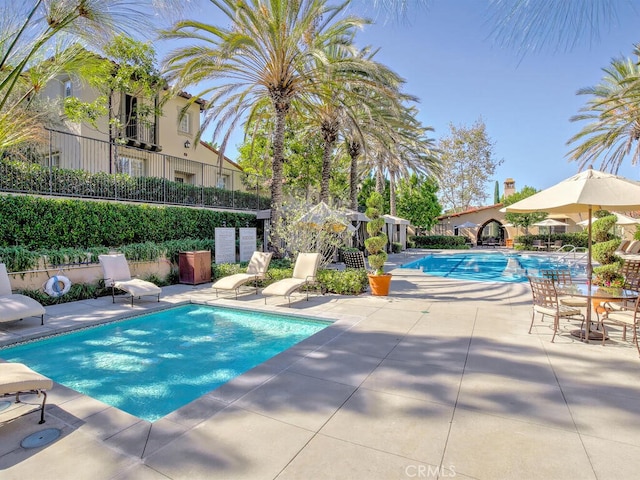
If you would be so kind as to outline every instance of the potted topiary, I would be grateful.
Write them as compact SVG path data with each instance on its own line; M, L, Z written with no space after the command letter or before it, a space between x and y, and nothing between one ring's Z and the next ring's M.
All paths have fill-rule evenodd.
M381 214L383 203L383 198L378 192L372 192L366 203L367 208L365 215L371 219L366 226L369 237L365 241L365 247L369 253L368 260L370 266L372 270L368 275L369 282L372 295L383 296L388 296L391 278L391 274L384 272L383 268L384 264L387 259L387 254L385 250L388 240L387 236L382 232L385 222Z

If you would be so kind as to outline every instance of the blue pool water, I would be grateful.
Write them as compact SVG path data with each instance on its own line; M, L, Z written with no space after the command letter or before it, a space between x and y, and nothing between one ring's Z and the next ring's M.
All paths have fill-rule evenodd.
M55 381L143 419L154 421L214 389L319 331L327 327L329 323L310 319L198 305L186 305L125 320L52 337L0 350L0 357L8 361L24 363Z
M540 269L568 268L567 265L559 263L558 259L537 255L494 252L496 253L466 253L444 254L432 254L400 267L403 268L420 269L426 274L456 279L480 281L514 282L526 282L528 274L537 276ZM581 275L577 269L573 269L571 273L575 276Z

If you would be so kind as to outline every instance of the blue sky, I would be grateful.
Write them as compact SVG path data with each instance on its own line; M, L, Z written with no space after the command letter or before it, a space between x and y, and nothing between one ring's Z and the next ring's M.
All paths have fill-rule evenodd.
M433 0L424 5L411 7L406 20L391 18L382 11L373 11L368 0L357 0L353 7L355 11L376 21L358 35L358 44L381 48L375 59L389 66L407 81L405 90L420 98L420 121L435 128L432 136L436 139L449 133L449 124L469 127L480 118L485 122L488 134L495 143L495 157L504 161L487 187L487 203L491 203L495 180L499 181L501 194L504 180L509 177L514 179L518 190L527 185L540 189L546 188L576 173L579 164L567 160L567 140L580 130L580 124L569 120L586 102L589 97L576 95L577 89L598 84L602 78L603 70L615 56L631 56L634 42L640 43L638 24L640 12L634 12L626 5L609 27L602 27L599 38L585 37L569 51L548 48L539 52L529 52L523 57L516 49L501 47L489 38L492 26L487 20L487 2L479 0ZM620 174L640 181L640 167L630 165L629 160L619 171ZM235 158L235 150L231 146L227 151L228 156ZM233 138L242 139L237 133ZM212 16L206 22L213 23Z

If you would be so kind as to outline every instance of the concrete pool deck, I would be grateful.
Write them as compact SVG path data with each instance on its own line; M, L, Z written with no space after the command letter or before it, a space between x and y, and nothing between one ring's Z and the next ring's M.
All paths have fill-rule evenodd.
M640 363L635 347L614 331L606 346L583 343L567 334L576 325L562 322L562 334L551 344L551 321L537 322L533 334L528 334L532 298L527 284L468 282L427 276L416 270L395 269L389 297L324 295L292 303L291 309L280 299L250 294L235 299L216 299L209 284L164 287L161 306L192 301L321 317L336 321L325 330L153 424L56 384L49 394L45 425L39 425L37 412L15 418L32 409L39 399L25 396L26 404L0 411L0 479L42 478L47 479L401 479L424 478L513 479L609 479L636 478L640 467ZM44 328L37 318L0 326L0 345L34 334L68 329L97 320L106 320L157 309L156 301L138 301L133 308L122 300L113 305L109 297L48 307ZM29 450L19 446L23 437L50 427L62 430L62 437L44 447ZM417 258L419 251L390 257L390 268Z

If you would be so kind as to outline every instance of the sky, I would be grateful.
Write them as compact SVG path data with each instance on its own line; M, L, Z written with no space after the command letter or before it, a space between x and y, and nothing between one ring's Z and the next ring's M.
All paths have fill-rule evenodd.
M567 161L567 154L571 148L565 144L585 124L569 121L587 102L588 96L575 94L580 88L598 85L603 77L603 69L617 56L631 57L634 43L640 43L640 5L636 11L623 0L611 0L621 5L616 18L608 25L604 23L598 36L587 35L568 51L553 45L539 51L528 51L524 54L517 48L500 46L489 36L494 25L488 19L487 0L436 0L410 5L406 18L397 18L380 9L372 8L370 0L355 0L352 11L375 21L358 34L356 41L360 46L368 45L380 49L375 58L391 68L406 80L404 91L420 98L418 117L422 123L435 129L431 135L435 140L449 134L449 125L471 127L479 118L485 123L488 135L494 143L494 159L503 161L488 184L485 204L493 203L495 181L499 182L501 195L505 179L514 178L517 191L526 186L544 189L578 172L579 163ZM630 165L630 159L620 169L618 174L640 181L640 167ZM237 151L232 147L242 139L241 132L236 132L226 153L233 160ZM207 23L215 23L215 12L209 9L204 13Z

